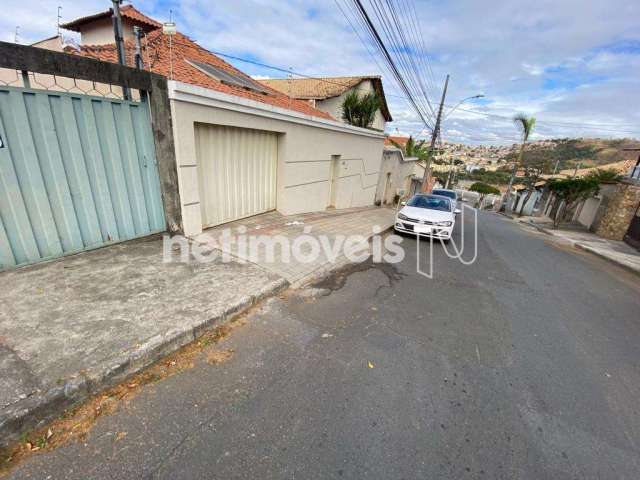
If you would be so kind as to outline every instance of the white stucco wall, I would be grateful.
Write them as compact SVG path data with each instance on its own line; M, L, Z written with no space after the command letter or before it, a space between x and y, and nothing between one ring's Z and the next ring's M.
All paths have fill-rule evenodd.
M194 129L195 123L204 123L262 130L278 133L277 198L277 210L285 214L291 214L324 210L329 206L332 163L332 156L340 155L338 166L336 208L343 208L373 205L379 175L384 139L383 134L305 115L253 101L178 82L169 82L184 228L186 236L201 233L202 221Z
M339 96L323 100L316 100L315 107L331 115L337 120L342 121L342 105L346 96L352 89ZM355 89L361 94L365 94L374 92L373 83L369 80L365 80L356 86ZM379 108L376 113L374 121L371 127L377 130L383 131L385 127L385 120Z
M385 149L382 159L377 189L375 199L382 204L392 204L396 195L402 196L408 194L411 184L411 179L414 175L417 163L417 158L404 158L402 152L398 149Z
M602 198L598 197L591 197L584 201L576 220L585 227L590 228L595 218L601 203Z
M54 37L46 39L34 43L30 46L42 48L49 50L61 52L63 51L64 45L62 36L59 35Z
M81 43L84 45L96 45L111 44L115 42L114 38L113 23L111 18L103 18L83 26L81 30ZM126 18L122 18L123 29L123 36L125 40L133 40L133 23Z
M535 205L538 199L541 195L541 191L536 190L531 193L530 199L529 197L526 204L523 210L523 215L532 215ZM518 213L526 197L527 193L525 190L522 190L517 198L517 202L513 210Z

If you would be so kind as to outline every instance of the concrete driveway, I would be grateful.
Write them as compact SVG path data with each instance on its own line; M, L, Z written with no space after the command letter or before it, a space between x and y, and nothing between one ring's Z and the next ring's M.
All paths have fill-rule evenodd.
M275 211L232 222L206 230L194 240L204 243L213 238L219 238L225 230L234 235L242 231L248 236L259 236L264 235L274 238L278 238L292 245L295 239L307 234L317 238L325 237L332 246L337 237L360 236L365 243L374 233L387 230L393 226L395 217L395 209L368 207L319 212L287 216ZM225 250L242 259L251 260L261 267L286 279L291 284L295 286L301 285L310 279L339 264L347 264L347 260L342 254L335 260L329 258L323 249L316 258L309 261L290 261L290 256L284 256L281 249L275 248L273 259L268 259L265 248L261 245L255 253L255 258L250 258L249 252L241 249L237 241L232 241Z

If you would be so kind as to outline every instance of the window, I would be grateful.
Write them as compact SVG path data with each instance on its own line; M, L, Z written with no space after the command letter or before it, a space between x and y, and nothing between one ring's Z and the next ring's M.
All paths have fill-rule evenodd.
M269 92L257 82L248 77L213 66L205 63L189 60L184 60L189 64L211 77L225 84L264 94L268 94Z
M457 196L455 192L450 190L436 189L435 189L431 192L435 195L444 196L455 200Z
M451 205L449 200L445 198L435 196L425 195L417 195L412 197L407 204L408 206L413 207L429 209L443 211L451 211Z

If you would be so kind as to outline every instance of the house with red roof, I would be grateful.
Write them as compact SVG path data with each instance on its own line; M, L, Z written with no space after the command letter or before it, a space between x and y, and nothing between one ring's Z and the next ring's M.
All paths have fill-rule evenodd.
M141 51L143 67L168 78L184 230L187 235L198 234L205 228L272 210L288 214L373 205L379 176L384 140L383 132L346 125L306 100L297 99L252 78L182 33L165 31L161 22L147 16L131 5L121 7L126 63L133 67L135 52L134 26L142 30ZM118 62L112 26L112 10L106 10L65 23L62 28L81 33L78 54L109 62Z
M399 146L404 148L406 145L410 137L406 136L395 136L389 135L385 137L385 143L384 141L385 146L394 146L399 145Z
M387 104L381 77L376 75L340 77L330 77L267 79L260 80L260 82L281 92L298 99L303 99L315 107L329 114L340 121L343 116L343 103L349 94L356 92L359 96L374 93L379 100L380 104L374 116L371 128L384 131L386 122L393 121Z

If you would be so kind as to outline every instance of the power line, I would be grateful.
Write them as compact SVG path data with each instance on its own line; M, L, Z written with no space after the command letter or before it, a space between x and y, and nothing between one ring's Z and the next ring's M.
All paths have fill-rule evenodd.
M390 52L368 13L360 0L354 0L355 6L355 10L363 25L379 51L382 55L385 61L402 90L406 95L419 117L427 128L432 129L431 123L427 120L428 114L419 107L420 101L412 91L413 85L410 85L410 80L404 77L408 77L405 62L402 58L399 65L397 64ZM374 9L379 21L382 15L381 11ZM387 30L387 26L382 21L383 30ZM392 36L387 33L388 41ZM399 70L404 69L404 75Z
M370 50L368 44L364 40L342 7L338 0L333 0L338 7L342 14L347 20L351 28L364 46L366 50L369 55L374 61L380 70L381 73L384 72L384 68L380 64L375 56ZM401 96L397 96L399 97L405 99Z
M425 44L424 37L421 30L418 25L418 17L416 9L414 3L409 0L405 0L405 5L410 6L412 10L409 15L409 18L412 19L414 26L414 30L418 32L419 43L422 55L419 55L418 57L426 67L427 69L429 82L432 90L435 90L435 83L436 85L435 77L431 68L429 57L426 49Z
M421 93L427 103L428 108L432 116L434 116L435 112L429 99L429 95L422 80L422 73L415 61L414 56L410 54L411 48L407 40L408 35L412 33L409 28L409 34L406 35L399 16L393 4L390 0L385 0L392 19L398 33L400 40L396 45L400 54L400 56L405 58L405 63L407 66L407 70L413 78L414 89Z
M320 77L316 75L311 75L305 74L282 67L272 65L244 58L224 52L213 50L210 51L214 54L226 58L246 63L280 72L294 75L300 77L319 81L325 83L349 88L353 85L349 84L343 83L337 81L328 79L324 77ZM396 95L385 93L385 97L389 96L402 99L409 102L406 96L400 95Z
M343 8L339 0L333 0L338 8L347 21L349 25L365 48L367 52L377 65L381 72L385 72L389 74L387 78L394 79L395 82L398 88L402 90L401 86L388 66L382 67L374 53L370 51L369 44L365 40L354 24L354 22L358 23L357 14L356 15L356 19L353 21L344 9L348 9L348 6ZM408 103L410 108L414 109L415 107L407 97L406 95L396 95L385 92L385 96L399 98ZM350 0L344 0L346 4ZM367 35L366 30L363 35Z
M288 74L292 74L299 77L311 79L330 84L337 85L343 87L350 87L351 85L339 82L315 75L311 75L305 74L288 69L240 57L223 52L212 50L213 53L219 56ZM614 129L608 129L605 127L617 126L617 124L580 124L554 121L550 120L538 119L537 124L543 126L555 126L560 127L593 130L599 130L605 132L636 135L640 134L640 131L630 131ZM496 119L512 122L514 117L475 110L467 108L458 107L456 110ZM392 97L401 99L407 102L412 106L410 100L404 95L397 95L390 93L385 93L385 97ZM630 126L634 126L631 124L620 124L621 127ZM454 104L445 104L446 107L453 108ZM433 129L429 126L429 130ZM415 131L419 133L422 131Z
M425 89L421 74L415 63L414 57L411 53L411 48L407 41L403 25L392 1L386 0L387 9L379 0L368 0L372 4L376 15L380 24L386 32L387 40L389 43L390 51L395 52L398 58L400 66L412 90L414 97L421 105L425 114L429 117L432 122L435 122L435 111L429 99L429 94Z

